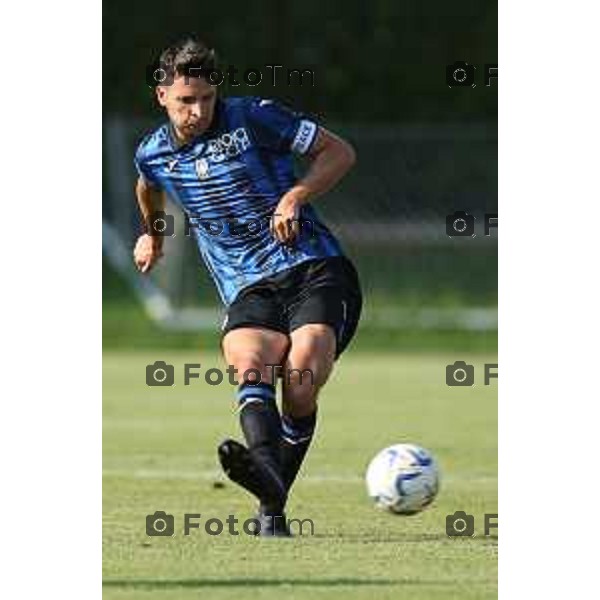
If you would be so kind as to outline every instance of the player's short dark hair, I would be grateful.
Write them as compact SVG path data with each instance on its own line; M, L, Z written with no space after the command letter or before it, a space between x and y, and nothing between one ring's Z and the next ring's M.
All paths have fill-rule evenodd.
M179 76L200 76L205 78L210 75L211 70L216 69L217 64L216 53L201 41L193 38L185 38L166 48L161 54L159 59L161 66L172 79Z

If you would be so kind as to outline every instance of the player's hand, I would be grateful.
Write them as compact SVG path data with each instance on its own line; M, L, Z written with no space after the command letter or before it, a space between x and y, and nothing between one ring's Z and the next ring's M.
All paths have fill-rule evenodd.
M158 236L151 236L147 234L143 234L138 239L135 246L133 254L134 256L134 262L138 270L144 273L149 272L159 259L163 256L162 247L162 238Z
M272 219L271 226L271 230L274 236L283 244L292 244L296 239L300 232L300 212L301 202L295 194L287 193L282 197L275 210Z

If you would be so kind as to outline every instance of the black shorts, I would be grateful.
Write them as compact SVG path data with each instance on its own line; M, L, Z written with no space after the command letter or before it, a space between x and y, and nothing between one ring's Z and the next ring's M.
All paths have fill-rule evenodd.
M353 265L346 257L338 256L329 258L310 260L262 280L242 290L237 298L229 307L222 329L223 335L236 328L257 326L266 328L287 334L304 325L317 323L331 326L335 333L337 342L336 351L336 358L340 356L354 336L360 317L362 306L362 295L357 273Z

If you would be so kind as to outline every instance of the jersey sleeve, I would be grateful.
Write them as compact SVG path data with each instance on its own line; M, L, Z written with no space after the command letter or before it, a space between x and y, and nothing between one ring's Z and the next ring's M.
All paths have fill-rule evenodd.
M317 136L318 130L318 124L312 119L300 113L295 112L274 100L253 98L248 107L247 120L259 146L282 152L294 152L304 156L309 152Z
M152 173L152 170L146 162L142 142L138 148L135 154L134 160L134 164L138 174L150 187L157 188L161 188L158 182Z

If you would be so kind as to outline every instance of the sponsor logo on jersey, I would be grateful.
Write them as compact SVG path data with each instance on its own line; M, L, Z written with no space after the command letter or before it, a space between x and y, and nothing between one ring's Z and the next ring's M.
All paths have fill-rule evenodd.
M226 133L208 142L207 152L211 161L218 163L237 156L241 154L250 147L251 143L246 128L242 127L230 132Z

